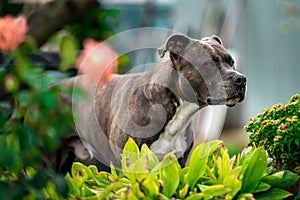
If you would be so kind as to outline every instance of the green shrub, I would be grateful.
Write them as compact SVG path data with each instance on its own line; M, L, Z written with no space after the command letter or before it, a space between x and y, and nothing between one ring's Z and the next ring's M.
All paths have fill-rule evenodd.
M300 174L300 107L300 95L296 93L290 100L287 105L278 104L274 105L271 109L266 109L260 114L256 117L250 120L245 127L245 131L254 133L250 135L250 141L249 145L256 147L263 146L266 151L268 152L268 156L272 158L274 161L278 161L286 165L293 165L294 171Z
M55 81L55 77L50 75L40 66L34 63L30 59L30 53L37 51L32 41L28 39L24 44L17 49L5 55L0 67L0 87L1 91L0 98L0 176L0 198L5 196L5 199L45 199L49 197L59 199L67 196L68 192L68 185L63 175L56 174L51 166L52 164L51 156L47 156L55 153L59 146L61 137L69 133L70 128L74 127L73 116L71 107L63 106L59 103L61 94L66 98L71 98L75 88L48 87L51 82ZM61 44L63 52L75 47L65 42ZM71 65L71 58L75 63L74 56L66 56L64 63ZM66 51L64 55L68 54Z
M273 172L267 169L267 159L266 152L261 148L254 148L242 157L239 156L230 158L226 149L221 141L212 141L199 145L193 152L187 167L181 168L173 152L169 153L160 162L152 151L144 144L140 150L133 140L129 139L125 146L122 156L122 170L117 170L111 164L111 173L105 172L99 172L95 166L85 166L79 163L74 163L71 172L66 177L70 190L69 197L73 199L166 199L174 198L179 199L262 199L265 197L272 199L282 199L292 195L284 189L295 183L299 177L294 173L287 171L281 171Z

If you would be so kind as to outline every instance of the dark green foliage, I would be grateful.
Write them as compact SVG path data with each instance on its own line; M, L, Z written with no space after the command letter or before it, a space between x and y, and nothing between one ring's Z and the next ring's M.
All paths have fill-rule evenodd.
M78 21L67 26L66 29L70 34L77 38L80 44L83 44L83 41L87 38L92 38L96 40L104 40L113 35L114 33L113 27L117 27L117 21L116 19L119 14L119 11L115 9L104 9L99 3L95 2L94 4L91 4L88 10L89 12L88 14L81 17Z
M185 168L181 168L173 152L167 154L160 163L157 158L146 145L143 145L140 151L133 140L130 138L125 146L122 156L122 170L118 171L112 166L111 173L103 172L98 172L95 166L85 166L79 163L75 163L72 168L72 172L66 176L70 189L70 198L75 199L158 199L170 199L170 198L183 199L262 199L266 196L271 199L281 199L292 195L284 189L297 181L299 177L291 172L287 171L270 172L267 168L267 157L265 151L261 148L253 149L241 158L239 156L230 158L226 149L221 141L212 141L200 145L193 151L189 165Z
M35 42L31 38L27 38L26 42L17 49L7 54L1 54L0 61L0 199L62 199L67 198L69 189L67 181L63 175L57 174L53 171L53 163L50 155L55 155L56 151L61 143L61 138L67 135L70 129L74 127L74 124L71 106L62 105L60 100L67 101L71 98L80 100L84 99L84 93L80 90L76 88L63 88L55 86L48 87L50 84L58 81L58 78L46 72L45 67L34 64L30 58L33 53L41 53L36 48ZM64 31L63 37L51 40L59 47L61 61L60 66L55 66L63 73L74 67L79 52L79 48L83 40L88 37L100 40L103 40L112 35L112 24L119 11L113 10L105 10L100 7L98 2L89 9L89 12L83 15L80 21L68 26ZM22 4L15 4L5 0L0 2L0 16L4 16L7 14L18 15L22 8ZM120 64L123 65L129 60L125 55L120 60Z
M300 174L300 107L300 95L296 94L290 100L287 105L278 104L269 109L265 109L261 114L254 118L249 121L245 128L246 132L251 132L249 145L256 147L261 146L268 152L268 156L284 164L292 164L294 167L294 171Z
M66 135L74 125L71 107L61 105L60 99L63 95L65 99L70 98L74 88L62 88L55 86L49 87L49 83L55 81L43 69L32 63L28 56L28 52L35 51L34 45L29 41L21 46L21 47L7 55L0 69L0 82L3 88L2 94L6 94L4 99L0 99L0 150L1 154L0 159L0 195L6 199L18 199L22 198L35 199L44 199L48 197L59 199L67 196L68 192L68 186L66 181L63 176L55 173L51 167L51 162L46 155L55 152L60 144L60 138ZM13 65L4 65L11 60L14 61Z

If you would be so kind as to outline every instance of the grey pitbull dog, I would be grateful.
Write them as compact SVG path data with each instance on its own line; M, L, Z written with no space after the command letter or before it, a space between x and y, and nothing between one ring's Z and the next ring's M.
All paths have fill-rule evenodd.
M133 138L139 147L143 144L147 144L156 155L161 158L170 151L176 150L176 154L181 165L184 165L192 147L195 133L190 120L200 109L208 105L222 105L233 106L244 99L246 88L246 77L235 70L234 60L223 46L220 38L215 35L198 40L182 35L171 35L158 51L160 57L164 57L166 52L169 52L169 59L151 70L143 73L122 75L115 75L111 81L105 86L91 89L93 97L91 102L92 106L77 105L78 120L80 124L77 128L82 141L87 149L90 155L95 155L102 163L108 164L112 161L117 165L122 150L129 137ZM76 77L68 81L68 84L74 84Z

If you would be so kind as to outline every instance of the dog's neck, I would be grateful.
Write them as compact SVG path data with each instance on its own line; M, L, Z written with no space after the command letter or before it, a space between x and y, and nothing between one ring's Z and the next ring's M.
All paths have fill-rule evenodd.
M176 149L176 155L178 158L183 156L189 146L186 140L185 131L190 122L192 118L198 110L204 106L203 104L199 105L195 102L196 98L193 99L194 102L190 102L186 98L187 91L183 91L179 85L179 79L180 75L176 69L172 66L168 60L166 66L164 64L160 66L151 73L155 74L151 80L152 84L145 86L144 91L145 97L153 104L159 104L163 106L167 114L166 124L165 124L164 128L157 139L150 146L151 149L161 160L164 155ZM158 84L163 81L164 85Z
M162 159L164 155L174 150L176 150L175 154L178 158L182 157L188 148L190 144L188 144L186 138L185 131L190 123L193 116L199 111L199 107L196 103L192 103L180 100L180 104L177 108L175 113L172 119L168 123L165 127L163 132L161 133L159 137L149 148L157 155L159 159Z

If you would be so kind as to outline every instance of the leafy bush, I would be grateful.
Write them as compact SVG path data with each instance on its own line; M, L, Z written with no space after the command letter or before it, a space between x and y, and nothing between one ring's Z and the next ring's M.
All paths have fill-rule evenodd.
M250 120L245 127L245 131L254 133L250 135L250 141L249 145L256 147L262 146L268 151L268 156L284 164L290 164L294 166L294 171L300 174L300 107L300 95L296 93L290 100L287 105L278 104L274 105L271 109L266 109L260 114L256 117Z
M71 97L82 100L84 94L77 88L63 88L55 86L47 87L58 80L57 73L66 77L71 73L67 71L75 65L81 43L86 37L96 37L103 40L112 35L112 27L107 22L117 15L117 11L107 11L100 7L99 3L94 4L92 11L81 16L81 22L75 23L65 28L62 34L53 33L50 43L60 48L60 59L56 60L40 57L34 63L32 59L44 54L36 46L34 39L25 35L31 27L26 24L25 16L14 17L10 14L19 15L23 7L4 0L2 7L6 11L0 15L9 14L0 19L1 24L0 51L0 150L0 198L11 199L62 199L68 197L68 185L64 175L55 173L54 169L56 164L53 160L63 137L69 133L74 124L71 106L64 106L60 104L61 99L66 100ZM40 66L49 61L52 70L56 69L55 76L44 70L49 66ZM90 24L94 26L91 30Z
M36 50L33 44L29 40L16 50L6 55L0 69L0 82L4 96L0 101L0 150L1 154L0 159L0 196L10 199L18 199L22 198L37 199L44 199L49 196L58 197L67 197L68 190L68 186L64 176L57 174L52 170L50 157L44 156L56 152L60 142L60 138L68 133L70 128L74 126L73 117L71 107L62 107L59 103L59 98L60 94L64 94L66 98L71 97L74 88L47 87L50 82L54 81L54 78L46 73L40 66L31 62L29 58L29 53Z
M299 177L294 173L287 171L281 171L273 172L267 169L267 157L265 152L262 147L253 149L242 157L239 156L230 158L226 149L223 145L221 141L212 141L199 145L192 153L188 167L181 168L173 152L166 155L160 163L153 152L144 144L140 150L133 140L129 139L125 146L122 156L122 170L118 171L111 164L111 173L105 172L99 172L95 166L85 166L79 163L74 163L72 169L71 173L66 176L70 190L70 198L91 199L168 199L172 198L181 199L262 199L266 197L270 199L280 199L288 197L292 194L284 190L297 181Z

